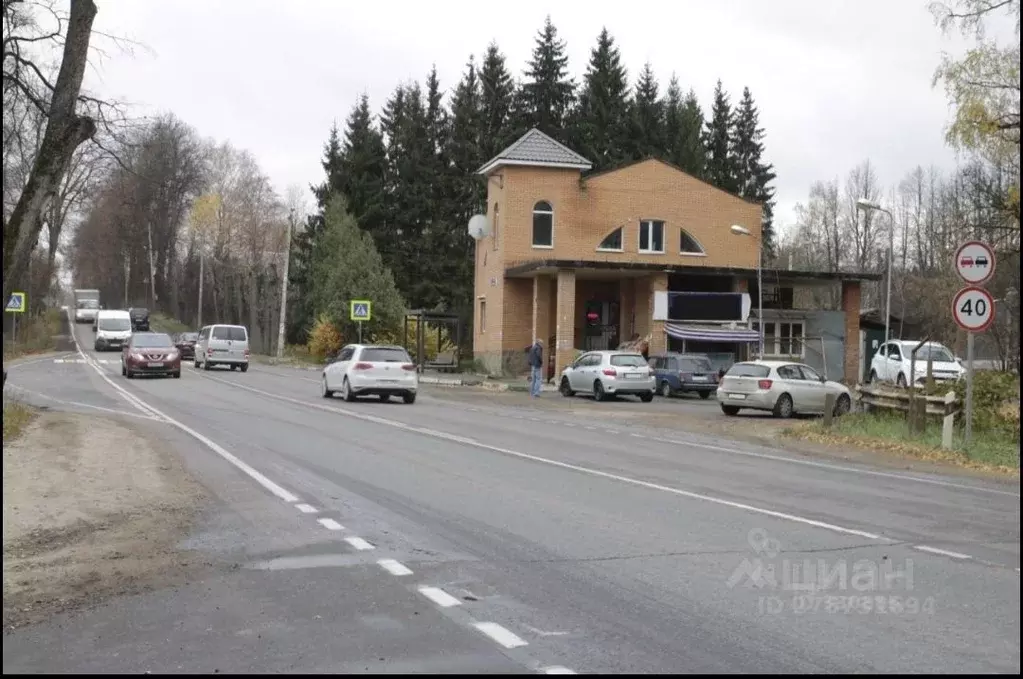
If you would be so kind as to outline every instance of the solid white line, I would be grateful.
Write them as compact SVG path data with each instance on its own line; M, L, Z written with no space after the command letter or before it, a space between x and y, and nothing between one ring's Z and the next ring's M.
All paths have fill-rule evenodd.
M341 414L355 418L480 448L519 458L671 494L712 503L753 513L874 540L889 540L880 535L816 520L671 487L525 453L487 444L471 439L431 429L418 427L341 408L321 405L271 393L245 385L225 381L203 375L204 377L275 399L294 403L303 406Z
M520 647L528 645L527 642L499 624L490 622L477 622L473 625L479 630L496 642L508 649Z
M321 518L317 520L321 525L329 530L336 531L344 530L343 526L333 519L329 518Z
M363 551L375 549L374 545L360 537L347 537L343 539L351 546L357 550Z
M295 505L296 509L297 509L303 513L309 514L313 514L319 512L316 508L308 504L300 503Z
M211 439L170 417L136 397L109 378L98 364L89 363L99 376L131 403L147 414L152 414L183 431L199 441L254 480L275 496L288 503L296 503L299 498L272 481L262 474L229 452ZM78 352L83 358L88 359L73 333L72 338Z
M439 588L426 586L421 586L418 591L436 604L442 607L453 607L461 604L460 601L443 590Z
M414 572L395 559L380 559L377 563L389 573L396 576L405 576L410 575Z
M90 404L58 399L48 395L12 385L12 389L16 390L21 393L28 394L40 398L64 405L93 409L118 415L131 417L148 420L162 422L159 418L151 415L142 415L137 413L107 408Z
M915 545L914 548L920 551L946 556L957 559L972 559L973 557L969 555L957 552L935 548L923 545Z
M556 675L575 675L575 672L565 667L561 666L553 666L542 669L543 674Z

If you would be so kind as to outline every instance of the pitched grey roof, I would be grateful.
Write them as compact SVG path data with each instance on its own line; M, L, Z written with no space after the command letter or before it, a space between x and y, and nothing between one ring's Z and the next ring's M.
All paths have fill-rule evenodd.
M486 174L503 165L515 165L549 167L559 167L583 170L589 170L593 165L584 157L534 127L479 169L477 174Z

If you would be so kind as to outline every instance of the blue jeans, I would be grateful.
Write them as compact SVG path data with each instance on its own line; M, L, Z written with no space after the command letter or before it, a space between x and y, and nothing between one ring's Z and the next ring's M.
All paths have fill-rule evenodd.
M539 396L542 389L542 368L534 366L531 369L531 387L530 392L532 396Z

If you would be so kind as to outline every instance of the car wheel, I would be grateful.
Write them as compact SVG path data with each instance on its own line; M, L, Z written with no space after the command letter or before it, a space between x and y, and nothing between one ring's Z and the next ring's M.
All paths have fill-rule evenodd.
M389 402L390 398L389 394L384 393L379 395L379 398L382 403L386 403Z
M248 364L241 364L239 367L240 371L244 373L247 372L248 368Z
M727 416L735 416L740 412L740 407L727 405L722 404L721 407L722 412Z
M202 363L202 369L205 371L209 371L211 368L211 364L209 360L204 360Z
M600 402L607 400L607 395L600 380L596 380L594 384L593 390L594 396L594 400Z
M654 391L643 393L639 395L640 400L644 403L648 403L653 401L654 395Z
M788 394L782 394L778 399L773 409L773 415L777 418L787 419L793 416L793 402L791 398Z
M896 383L898 387L902 388L906 388L907 384L905 374L900 373L897 378Z
M667 381L662 381L659 392L662 397L667 398L671 397L672 393L672 389L670 385Z
M121 368L121 372L122 376L125 376L126 374L126 369L123 363L122 362Z
M415 403L417 394L414 392L410 392L403 394L402 398L404 403L410 405Z
M130 370L125 370L125 375L127 379L133 379L134 377L134 373Z
M871 370L868 379L868 383L872 384L877 382L878 378L878 376L875 370Z
M180 370L173 372L173 378L178 379L182 378L181 377L181 372Z
M559 387L559 392L565 397L570 397L574 396L575 392L571 388L570 384L566 376L561 379Z
M321 394L323 398L332 398L334 394L333 390L328 389L327 382L325 374L321 379Z
M700 391L699 394L700 398L704 400L708 399L710 395L711 395L709 391Z
M355 393L351 390L349 382L346 377L343 382L342 387L341 394L344 401L350 402L354 402L356 399Z
M197 358L193 358L193 366L196 370L200 368L200 364Z
M837 417L840 417L847 414L851 411L851 400L849 396L845 394L841 394L836 401L833 414Z

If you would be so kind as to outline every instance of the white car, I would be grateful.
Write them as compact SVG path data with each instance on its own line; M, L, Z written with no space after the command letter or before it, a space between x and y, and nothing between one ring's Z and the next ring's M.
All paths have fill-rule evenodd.
M926 382L928 360L932 361L932 374L936 381L956 381L964 376L965 370L950 350L938 342L927 342L916 353L915 364L911 365L912 351L919 343L918 341L892 340L881 345L871 360L869 382L893 382L902 387L907 386L912 372L914 382L919 386Z
M385 402L393 396L400 396L405 404L414 404L418 389L418 373L414 363L406 350L400 346L351 344L344 347L324 368L321 379L321 393L324 398L332 398L335 393L340 393L343 399L350 402L361 396L375 395Z
M75 323L94 323L100 308L99 300L84 300L79 303L75 310Z
M132 334L132 327L129 312L121 310L101 310L96 314L94 329L95 334L94 347L95 351L121 350L130 339Z
M825 411L826 397L830 393L835 395L834 415L843 415L851 411L852 397L849 389L840 383L827 380L809 365L784 361L755 360L733 364L722 379L716 395L724 415L735 416L742 409L747 409L772 412L777 418L788 418L796 414L821 414Z
M584 353L572 364L562 371L559 383L559 392L567 398L579 393L591 393L596 401L603 401L618 395L636 395L644 402L652 402L656 387L656 378L646 359L639 353L631 351L600 350Z
M250 358L249 337L245 326L236 325L214 324L201 329L195 344L193 364L196 369L210 370L214 365L226 365L232 370L238 369L242 372L247 372Z

